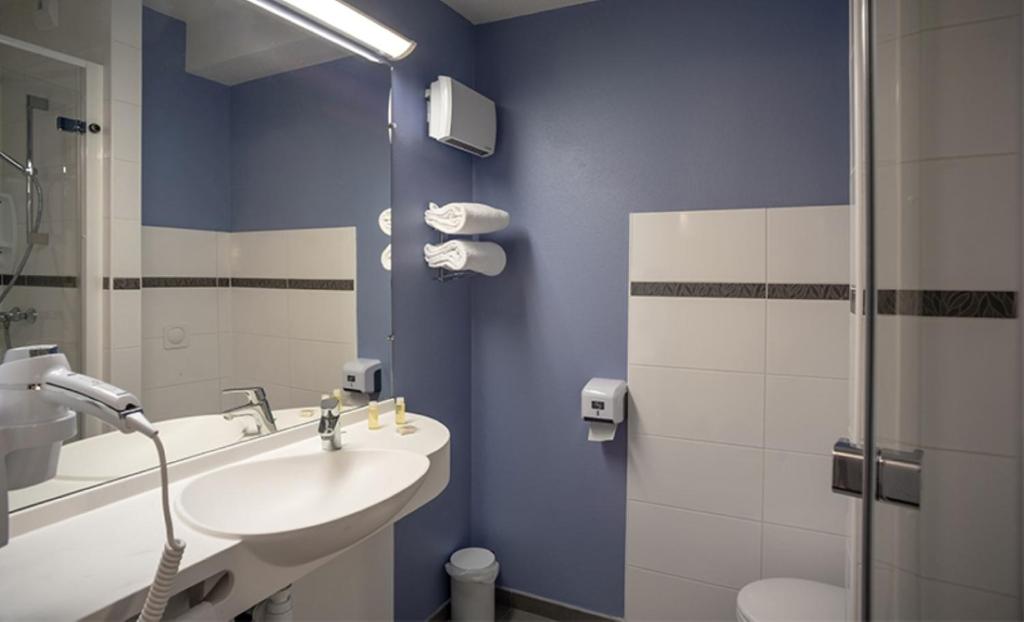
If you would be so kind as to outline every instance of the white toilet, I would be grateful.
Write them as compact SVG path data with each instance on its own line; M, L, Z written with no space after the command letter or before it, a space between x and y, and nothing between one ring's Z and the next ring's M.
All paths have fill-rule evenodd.
M836 586L808 580L785 578L772 578L754 582L745 586L739 593L737 600L737 622L839 622L845 620L846 606L846 589Z

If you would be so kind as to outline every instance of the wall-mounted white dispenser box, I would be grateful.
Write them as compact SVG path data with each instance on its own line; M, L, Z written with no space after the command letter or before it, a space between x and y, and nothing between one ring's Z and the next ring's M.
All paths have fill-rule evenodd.
M379 393L381 389L381 371L382 365L381 361L374 359L358 358L344 363L343 370L342 387L345 391L370 395Z
M494 153L496 140L496 111L494 102L448 76L440 76L430 86L426 93L428 101L427 111L429 126L429 136L445 144L481 157L488 157Z
M627 385L625 381L616 379L593 378L584 387L581 394L581 407L582 419L587 422L589 428L588 441L604 442L613 440L618 424L622 422L625 416L626 405Z

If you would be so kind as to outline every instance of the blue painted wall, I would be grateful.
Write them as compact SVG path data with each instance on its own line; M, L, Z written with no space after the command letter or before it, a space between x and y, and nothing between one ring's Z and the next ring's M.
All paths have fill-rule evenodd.
M242 231L353 226L357 227L357 318L360 356L390 361L386 339L389 329L391 276L380 266L380 253L391 240L380 230L377 221L380 212L390 206L390 149L387 136L387 103L390 84L390 70L356 57L350 57L247 82L231 87L230 126L231 135L230 180L233 231ZM390 394L386 373L384 391Z
M579 390L590 376L626 376L628 214L632 212L842 203L848 200L847 0L604 0L594 3L477 27L476 88L499 103L498 153L475 163L475 199L509 210L513 226L493 238L506 246L510 262L499 278L472 281L472 447L471 523L473 543L494 549L502 565L500 584L608 614L623 614L626 446L623 429L613 444L588 444L579 411Z
M370 225L377 235L369 243L381 243L376 255L388 241L377 225L377 215L390 204L390 149L387 136L387 106L390 83L389 69L354 56L243 83L231 88L231 149L230 156L233 229L239 231L337 226Z
M231 226L231 205L229 180L230 128L230 88L185 72L186 27L183 22L144 7L143 11L142 156L142 223L146 225L227 231Z
M472 85L474 73L473 26L438 0L354 0L350 3L415 40L418 46L411 56L396 64L393 74L394 119L398 125L392 152L393 232L393 295L396 383L399 392L407 396L410 409L430 414L443 422L451 432L451 481L443 494L395 526L395 617L400 620L424 620L448 598L448 580L442 565L454 550L469 544L470 431L469 392L471 373L469 362L469 282L437 283L423 262L422 245L433 239L422 218L427 201L447 202L472 197L472 157L427 138L423 90L441 73Z

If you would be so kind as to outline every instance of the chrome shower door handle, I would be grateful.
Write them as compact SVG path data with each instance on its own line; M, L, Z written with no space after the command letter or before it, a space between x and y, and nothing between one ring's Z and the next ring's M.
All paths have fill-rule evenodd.
M875 458L875 474L876 478L875 495L878 500L914 508L920 507L921 483L921 467L923 455L922 450L906 451L881 448L877 452ZM841 438L833 446L832 489L835 493L858 497L863 497L863 465L864 457L863 448L853 443L849 439Z
M921 501L921 474L923 454L922 450L904 451L881 448L877 456L877 473L876 496L879 500L914 508L919 508Z
M857 497L861 497L863 493L863 448L853 443L849 439L841 438L833 445L832 476L832 492Z

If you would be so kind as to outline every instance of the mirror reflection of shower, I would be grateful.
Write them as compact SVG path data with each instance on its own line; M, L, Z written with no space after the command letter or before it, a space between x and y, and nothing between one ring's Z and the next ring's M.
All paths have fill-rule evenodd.
M26 244L10 275L4 275L2 288L0 288L0 328L2 332L4 350L13 346L11 339L11 324L17 322L35 323L38 313L34 308L22 309L15 307L5 310L3 305L21 276L35 246L49 244L49 235L41 232L45 207L43 191L34 162L34 111L49 111L49 100L33 95L27 95L25 108L26 118L26 130L25 161L21 162L7 152L0 150L0 159L18 171L24 177L25 199ZM12 242L9 248L5 247L0 252L13 252L14 246ZM13 242L13 230L3 237L10 237ZM6 208L13 211L13 205Z
M5 21L0 27L0 357L7 348L36 343L54 343L59 345L75 368L81 368L83 348L84 292L82 285L88 259L95 268L102 260L93 258L98 250L86 244L86 197L102 201L102 196L87 195L86 187L96 188L98 167L87 167L87 152L98 160L108 155L84 137L90 133L86 122L87 93L98 99L96 84L88 80L86 65L57 51L6 35L12 23ZM95 242L105 237L101 229L105 224L101 219L89 240ZM99 269L91 274L98 286ZM89 214L102 213L102 205Z

